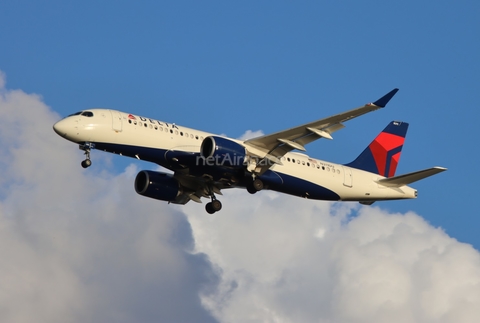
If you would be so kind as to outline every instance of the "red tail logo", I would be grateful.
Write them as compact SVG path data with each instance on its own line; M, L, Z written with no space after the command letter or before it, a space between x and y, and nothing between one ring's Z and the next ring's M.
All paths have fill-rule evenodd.
M369 146L375 161L379 174L386 177L390 177L394 176L399 160L401 152L405 138L391 133L381 132Z

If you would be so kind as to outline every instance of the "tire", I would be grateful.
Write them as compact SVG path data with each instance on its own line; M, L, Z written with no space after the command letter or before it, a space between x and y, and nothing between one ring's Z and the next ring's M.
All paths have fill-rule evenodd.
M207 212L207 213L212 214L216 213L215 212L215 210L213 210L212 203L210 202L208 203L207 203L205 208Z
M222 207L222 203L218 200L212 200L214 201L210 202L211 206L214 211L215 212L216 212L220 211Z
M81 166L84 168L86 168L90 167L92 163L90 159L87 159L81 162Z
M253 183L248 183L246 187L247 191L251 194L254 194L258 191L254 188Z
M263 181L258 178L254 180L252 184L253 184L253 188L257 191L261 191L264 187Z

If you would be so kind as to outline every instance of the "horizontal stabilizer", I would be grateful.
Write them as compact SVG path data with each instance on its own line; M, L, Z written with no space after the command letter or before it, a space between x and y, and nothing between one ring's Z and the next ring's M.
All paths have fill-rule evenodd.
M388 178L381 179L376 183L389 187L398 187L406 185L436 174L447 170L447 168L439 167L434 167L427 169L418 171L406 174Z

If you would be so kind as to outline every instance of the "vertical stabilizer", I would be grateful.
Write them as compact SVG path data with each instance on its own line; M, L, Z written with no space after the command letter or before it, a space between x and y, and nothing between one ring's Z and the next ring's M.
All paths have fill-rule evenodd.
M381 175L381 176L390 177L394 176L400 157L408 127L408 123L397 121L392 121L370 144L354 161L345 165L347 166L367 171Z

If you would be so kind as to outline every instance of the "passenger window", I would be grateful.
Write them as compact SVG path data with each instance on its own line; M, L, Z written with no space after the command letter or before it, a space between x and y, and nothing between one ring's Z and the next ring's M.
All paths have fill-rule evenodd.
M170 128L170 133L173 134L173 130L171 129Z

